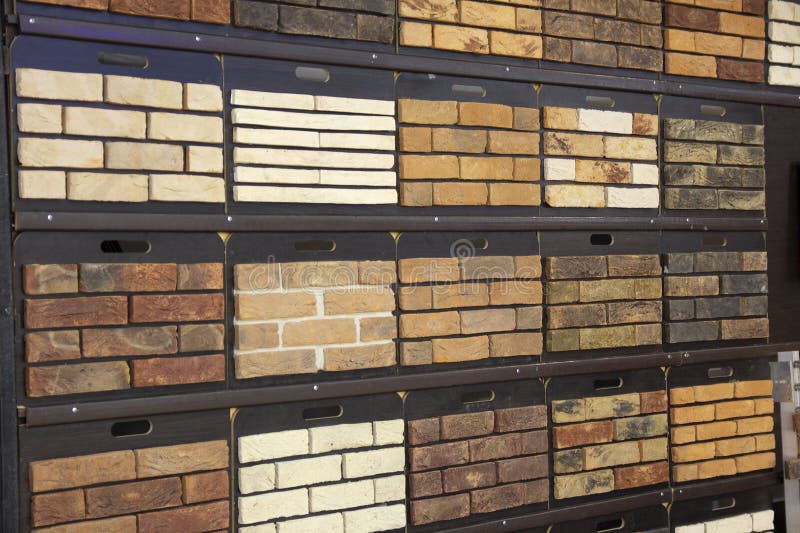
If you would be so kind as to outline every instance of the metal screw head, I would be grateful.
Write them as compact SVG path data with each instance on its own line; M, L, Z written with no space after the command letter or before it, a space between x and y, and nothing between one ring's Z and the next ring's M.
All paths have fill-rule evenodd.
M53 216L52 214L48 214L47 216L47 220L50 221L52 221L54 217Z
M36 19L34 18L30 18L29 21L29 23L34 24L36 23Z
M437 222L439 221L439 217L437 215L435 218L434 216L434 221Z
M507 525L507 521L505 520L503 520L502 523L503 526L506 526Z
M314 391L318 391L319 390L319 386L318 385L314 385L313 388Z
M505 69L506 72L510 72L510 67L506 66Z
M522 371L518 368L515 370L516 374L520 374L521 372Z
M79 411L80 410L76 407L72 407L71 411L73 414L77 414Z
M201 37L200 36L196 36L195 39L196 42L200 42L201 41Z
M372 57L373 60L376 60L378 57L378 55L373 53L371 57Z
M231 222L233 221L233 217L231 216L227 216L227 222Z

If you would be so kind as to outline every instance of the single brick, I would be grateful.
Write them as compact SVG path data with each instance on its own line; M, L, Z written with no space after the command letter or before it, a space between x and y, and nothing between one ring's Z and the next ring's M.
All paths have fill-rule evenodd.
M512 457L520 454L521 446L520 434L508 434L500 436L493 436L469 440L469 461L473 462Z
M225 356L222 354L185 357L139 359L133 360L131 364L131 382L134 387L148 387L174 385L217 382L225 380Z
M605 443L613 441L613 423L609 421L591 422L557 427L553 428L553 446L556 448L567 448L589 444Z
M444 466L463 464L469 462L470 458L470 448L472 443L462 442L454 442L452 443L441 444L422 447L412 448L409 455L410 467L412 471L427 470L433 468L440 468Z
M471 504L471 512L474 514L495 512L499 510L522 506L524 498L524 486L520 483L489 488L472 491L470 494Z
M635 393L612 396L585 398L587 420L622 417L640 414L640 399L639 394Z
M668 457L667 448L668 450L668 440L665 436L664 438L659 438L639 441L642 462L645 462L661 460L666 460Z
M493 411L482 411L484 412L467 413L455 415L450 415L441 417L441 438L445 440L460 439L485 435L493 432L495 421L495 417Z
M58 366L32 367L28 368L26 374L26 389L29 396L34 397L51 396L94 392L126 390L130 388L129 369L128 364L124 361L77 364Z
M453 492L457 492L496 485L498 480L496 467L494 463L484 463L477 465L469 465L460 467L450 468L442 472L444 491L448 493Z
M270 433L252 435L238 438L238 454L240 462L245 463L275 459L299 455L305 455L309 453L309 430L292 430Z
M643 414L662 412L667 412L667 391L655 391L653 392L646 392L640 393L640 412Z
M358 507L374 503L374 489L373 480L367 478L367 480L313 487L309 488L310 510L312 512L325 511L355 507Z
M497 466L498 478L501 483L528 480L539 478L546 477L548 473L548 463L546 455L539 455L537 456L517 458L498 461Z
M208 503L140 514L138 520L140 531L203 531L224 530L229 527L230 519L230 506L228 501L219 501Z
M23 265L23 288L25 293L34 295L45 294L59 294L74 293L78 292L78 266L74 264L50 264L46 265Z
M142 478L178 474L198 471L224 469L228 467L229 462L228 453L228 444L224 441L210 441L206 442L141 449L135 450L137 477Z
M105 77L105 102L114 104L171 109L183 109L183 85L179 82L132 77L108 75ZM188 5L188 0L168 0L172 1L185 1ZM133 0L121 0L129 3ZM155 3L151 0L148 0L148 3Z
M103 74L89 74L51 71L25 68L18 68L15 73L16 81L16 92L18 97L34 98L51 100L56 99L99 102L103 101Z
M84 357L95 357L172 354L178 352L177 331L177 326L163 326L159 327L119 328L88 329L82 331L81 338L82 349Z
M685 424L703 422L708 422L714 420L715 416L715 406L713 405L706 405L686 407L671 408L670 413L670 419L673 424Z
M773 384L772 380L759 380L755 381L741 381L735 383L735 398L747 398L757 396L771 396Z
M766 453L760 453L735 457L736 465L736 472L741 474L753 471L774 468L776 463L775 453L771 452Z
M85 503L83 490L78 489L45 494L33 495L31 499L31 524L36 527L62 523L85 519Z
M610 492L614 490L614 477L613 470L608 469L591 472L560 476L554 477L554 497L557 499L564 499L606 493Z
M415 525L420 525L442 521L452 520L469 516L470 512L470 497L469 493L463 493L454 495L414 501L411 502L410 513L411 513L410 520Z
M153 296L135 295L131 297L131 322L187 322L211 320L222 320L224 316L224 294L191 294L189 295L163 295Z
M673 446L671 449L671 455L673 462L683 463L684 462L692 462L714 458L715 454L715 444L712 442L706 442L702 443L698 443L681 446Z
M276 482L276 488L283 489L341 480L342 474L343 457L337 454L320 457L303 458L291 461L282 461L275 464L276 472L275 478ZM357 476L345 476L349 477L359 477Z
M25 357L27 362L42 362L77 359L81 358L80 337L80 332L76 330L67 330L63 331L47 331L25 334Z
M736 435L737 426L735 421L719 421L695 426L696 436L697 440L709 440L732 436Z
M224 350L224 339L225 329L223 324L188 324L179 326L179 343L181 352L191 352L220 351Z
M645 416L616 419L614 421L614 436L615 440L623 440L636 439L659 436L667 433L667 415L665 413Z
M342 468L345 478L357 478L377 475L395 472L403 472L405 463L405 455L403 447L384 448L383 449L349 453L343 454L343 463ZM280 466L278 470L280 480Z
M517 431L529 429L534 429L546 427L546 422L547 411L544 405L535 406L500 409L495 412L495 431L500 432Z
M141 481L86 489L86 504L87 518L100 518L118 514L125 514L177 506L182 504L182 489L180 477L171 477L161 479Z
M438 471L431 471L427 472L410 474L409 479L409 491L411 498L418 498L437 495L442 493L443 489L442 478L442 472Z
M29 479L32 492L41 492L59 490L97 484L136 479L135 462L133 451L118 451L97 454L31 462L29 468Z
M622 490L664 483L669 482L669 463L665 461L644 465L640 465L618 468L614 470L614 486L615 490Z
M220 499L228 499L229 490L228 492L229 484L228 472L223 470L190 475L182 477L183 495L184 501L188 504L198 503Z

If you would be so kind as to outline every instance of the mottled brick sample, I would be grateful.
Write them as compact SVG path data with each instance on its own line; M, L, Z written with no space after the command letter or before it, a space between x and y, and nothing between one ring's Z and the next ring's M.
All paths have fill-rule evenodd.
M121 14L162 18L217 24L230 24L230 0L224 0L28 0L37 3L76 7L96 10L109 11Z
M768 27L769 44L768 49L769 70L768 75L768 82L772 85L800 86L800 4L791 1L781 0L769 0L768 5L769 22Z

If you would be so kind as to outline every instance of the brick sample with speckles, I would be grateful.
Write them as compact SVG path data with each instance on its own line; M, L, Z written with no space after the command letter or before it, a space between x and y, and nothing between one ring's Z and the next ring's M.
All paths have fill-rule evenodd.
M750 361L688 366L670 370L669 383L670 425L670 445L673 483L682 483L744 474L755 471L775 469L776 463L776 440L772 383L768 361Z
M198 389L217 388L225 379L225 359L223 243L217 235L61 234L27 234L17 242L16 253L20 290L17 297L22 314L22 330L19 359L24 368L26 395L31 398L46 399L78 394L118 398L191 385ZM139 252L126 249L142 245Z
M21 473L26 493L22 505L27 511L20 531L43 532L85 532L94 531L136 533L159 531L209 531L228 530L230 521L229 484L229 442L230 424L228 412L223 411L151 416L144 420L117 420L25 429L21 429Z
M800 86L800 3L794 1L778 0L768 0L768 35L769 39L768 50L768 81L769 85Z
M401 236L398 244L399 266L399 320L400 362L401 366L432 369L437 367L498 365L536 358L542 351L542 304L541 263L537 244L530 234L490 233L480 234L434 233L408 233Z
M477 520L489 513L504 517L544 509L548 500L548 460L547 411L542 383L538 381L523 381L410 392L405 402L405 411L408 445L407 469L409 473L408 494L411 531L431 531Z
M375 531L402 532L406 522L405 495L405 441L401 399L396 393L379 396L245 408L238 411L233 423L235 441L236 516L237 532L314 530L347 533Z
M602 495L609 498L615 491L646 490L665 484L669 481L668 451L668 425L666 383L664 372L660 369L580 377L553 378L548 385L548 400L552 422L552 443L553 497L562 504L575 503L576 499Z

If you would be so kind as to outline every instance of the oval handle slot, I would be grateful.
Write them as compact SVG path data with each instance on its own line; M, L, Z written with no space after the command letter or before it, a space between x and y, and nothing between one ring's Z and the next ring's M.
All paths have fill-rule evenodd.
M621 377L612 378L598 379L594 381L594 386L595 390L600 390L617 389L623 387L624 381Z
M724 497L717 499L713 500L711 506L713 512L734 508L736 505L736 499L733 497Z
M732 377L734 375L734 371L732 367L725 366L727 367L713 367L708 369L707 373L708 379L723 379Z
M482 98L486 96L486 91L484 87L479 85L475 85L453 84L451 88L452 95L456 97L478 97Z
M600 522L596 523L596 533L607 533L615 531L619 531L625 527L625 520L622 518L616 518L618 519L607 520Z
M702 245L705 247L723 247L727 246L727 238L722 235L704 235L702 239Z
M336 242L331 240L308 240L306 241L298 241L294 243L295 250L306 252L333 252L336 247Z
M308 421L313 420L329 419L341 417L343 413L343 408L339 405L331 405L329 406L315 407L304 409L302 413L303 418Z
M586 103L594 106L611 108L615 107L615 100L610 97L603 97L597 96L587 95L585 99Z
M150 421L145 419L137 420L113 423L111 427L111 435L114 437L125 437L143 435L150 433L152 429L152 425Z
M315 67L305 67L301 66L295 68L295 76L299 79L305 81L317 83L327 83L330 78L330 73L327 69Z
M614 239L612 234L592 234L590 237L590 244L597 246L608 246L613 245Z
M483 390L481 391L476 391L466 392L462 394L461 399L462 403L467 404L490 402L494 400L495 394L493 390Z
M709 116L723 117L726 113L726 108L722 106L716 105L701 105L700 110L701 114Z
M129 54L105 52L100 52L98 55L98 62L105 65L128 67L144 69L148 67L149 63L147 56Z
M148 254L151 248L150 243L146 241L122 240L107 240L101 242L100 248L103 253L112 254Z

